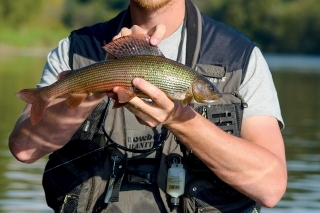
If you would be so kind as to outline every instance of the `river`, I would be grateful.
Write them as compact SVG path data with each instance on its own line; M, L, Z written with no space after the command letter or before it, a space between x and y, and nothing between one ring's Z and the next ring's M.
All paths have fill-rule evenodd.
M262 212L271 213L292 213L319 212L320 206L320 95L320 57L309 56L265 55L269 63L278 93L283 116L286 126L282 133L285 139L286 153L289 175L288 188L282 200L272 209L263 208ZM46 157L31 165L23 164L13 158L7 147L7 139L17 118L25 105L14 94L22 88L34 87L40 77L45 58L33 55L32 57L24 56L0 57L0 161L0 213L24 213L28 212L39 213L51 213L52 211L46 206L45 199L41 183L42 174L46 160Z

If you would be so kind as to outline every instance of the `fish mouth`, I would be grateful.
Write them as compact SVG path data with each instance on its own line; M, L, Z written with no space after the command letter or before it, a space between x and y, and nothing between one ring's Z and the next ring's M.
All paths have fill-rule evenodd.
M201 102L197 101L194 99L193 98L192 103L203 105L210 105L219 100L220 99L214 100L201 100Z
M203 103L206 104L211 104L217 101L218 100L204 100Z
M200 78L193 83L192 87L193 101L194 103L203 104L212 104L212 103L217 101L218 100L222 97L222 95L214 85L210 81L205 78Z
M221 94L211 90L209 94L195 94L194 92L193 97L193 98L192 102L197 104L210 105L219 100L222 96Z

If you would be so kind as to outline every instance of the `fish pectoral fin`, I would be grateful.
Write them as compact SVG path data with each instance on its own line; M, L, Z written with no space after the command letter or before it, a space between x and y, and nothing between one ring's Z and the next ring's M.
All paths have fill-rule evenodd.
M73 109L77 108L84 100L87 96L88 98L89 93L71 93L67 96L66 101L66 103L68 107L68 108Z
M112 109L120 108L126 105L128 103L120 103L117 101L115 101L113 105Z
M188 92L185 96L185 97L182 101L183 106L186 106L191 103L193 99L193 95L189 93Z
M121 103L126 103L132 99L132 98L136 96L136 93L135 93L131 90L121 87L119 87L118 92L118 101L121 105Z

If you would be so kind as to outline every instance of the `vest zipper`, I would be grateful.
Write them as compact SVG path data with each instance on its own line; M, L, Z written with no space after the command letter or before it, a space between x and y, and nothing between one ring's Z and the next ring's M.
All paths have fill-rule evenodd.
M207 107L206 106L202 106L202 114L201 114L204 118L208 118L207 111Z
M236 91L231 92L232 95L239 99L240 99L241 103L241 105L243 108L247 108L248 106L248 105L244 100L242 96Z
M64 213L64 210L65 206L67 203L69 199L78 199L78 195L74 194L67 194L64 198L64 200L60 210L60 213Z
M198 213L202 213L204 209L205 208L200 207L202 208L198 208L198 212L197 210Z
M86 208L86 212L89 210L91 205L94 191L95 185L95 181L94 177L92 178L91 179L91 187L88 200Z

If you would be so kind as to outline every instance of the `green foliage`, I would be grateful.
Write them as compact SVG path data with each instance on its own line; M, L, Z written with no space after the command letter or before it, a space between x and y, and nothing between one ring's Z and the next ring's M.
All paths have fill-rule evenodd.
M14 94L23 88L31 88L35 87L39 80L45 61L45 57L41 58L35 57L18 57L0 57L0 91L1 89L0 104L1 120L0 127L0 136L2 141L7 140L8 135L6 134L11 131L15 121L18 117L24 107L27 104L18 98ZM5 136L7 138L2 138Z
M113 17L118 14L118 12L124 9L128 6L128 0L107 0L109 1L101 0L69 0L65 2L64 13L62 20L65 25L71 28L77 28L88 25L91 25L98 22L102 22L112 18Z
M266 1L256 0L192 0L200 9L205 14L217 20L225 23L244 33L255 42L265 52L297 53L320 54L320 41L319 37L320 33L320 15L319 11L320 5L320 0L270 0ZM50 0L50 2L46 0L0 0L0 44L11 44L27 46L34 45L49 45L56 44L58 40L68 35L67 31L84 26L107 20L113 17L120 11L124 9L128 6L129 0Z
M319 37L320 29L320 15L319 11L320 5L320 0L270 0L266 1L240 0L193 0L200 8L203 13L219 21L221 21L233 27L242 32L258 44L260 48L267 52L296 53L320 54L320 41Z
M272 36L268 32L271 25L272 27L274 20L274 12L275 0L262 1L234 0L224 0L219 8L211 7L212 9L217 11L212 11L208 8L205 12L208 14L213 14L213 18L224 22L230 25L243 32L251 38L257 38L256 43L269 42L273 40Z
M43 0L1 0L0 5L0 23L3 25L7 23L8 24L15 27L19 27L26 23L30 22L33 18L35 18L41 9L42 7Z
M70 29L67 29L61 22L62 7L65 0L50 0L50 5L48 0L0 0L0 46L46 46L55 47L60 39L69 35Z
M284 52L305 53L316 54L320 54L320 41L319 37L320 33L320 15L319 11L320 7L320 1L316 0L292 0L285 4L286 10L283 11L279 17L277 32L276 36L279 47L279 51Z
M61 27L57 28L53 28L49 26L31 26L29 27L25 27L21 29L16 29L8 27L1 28L0 39L0 46L7 46L28 47L32 46L35 47L53 47L57 46L59 40L66 37L70 34L70 29L65 28Z

